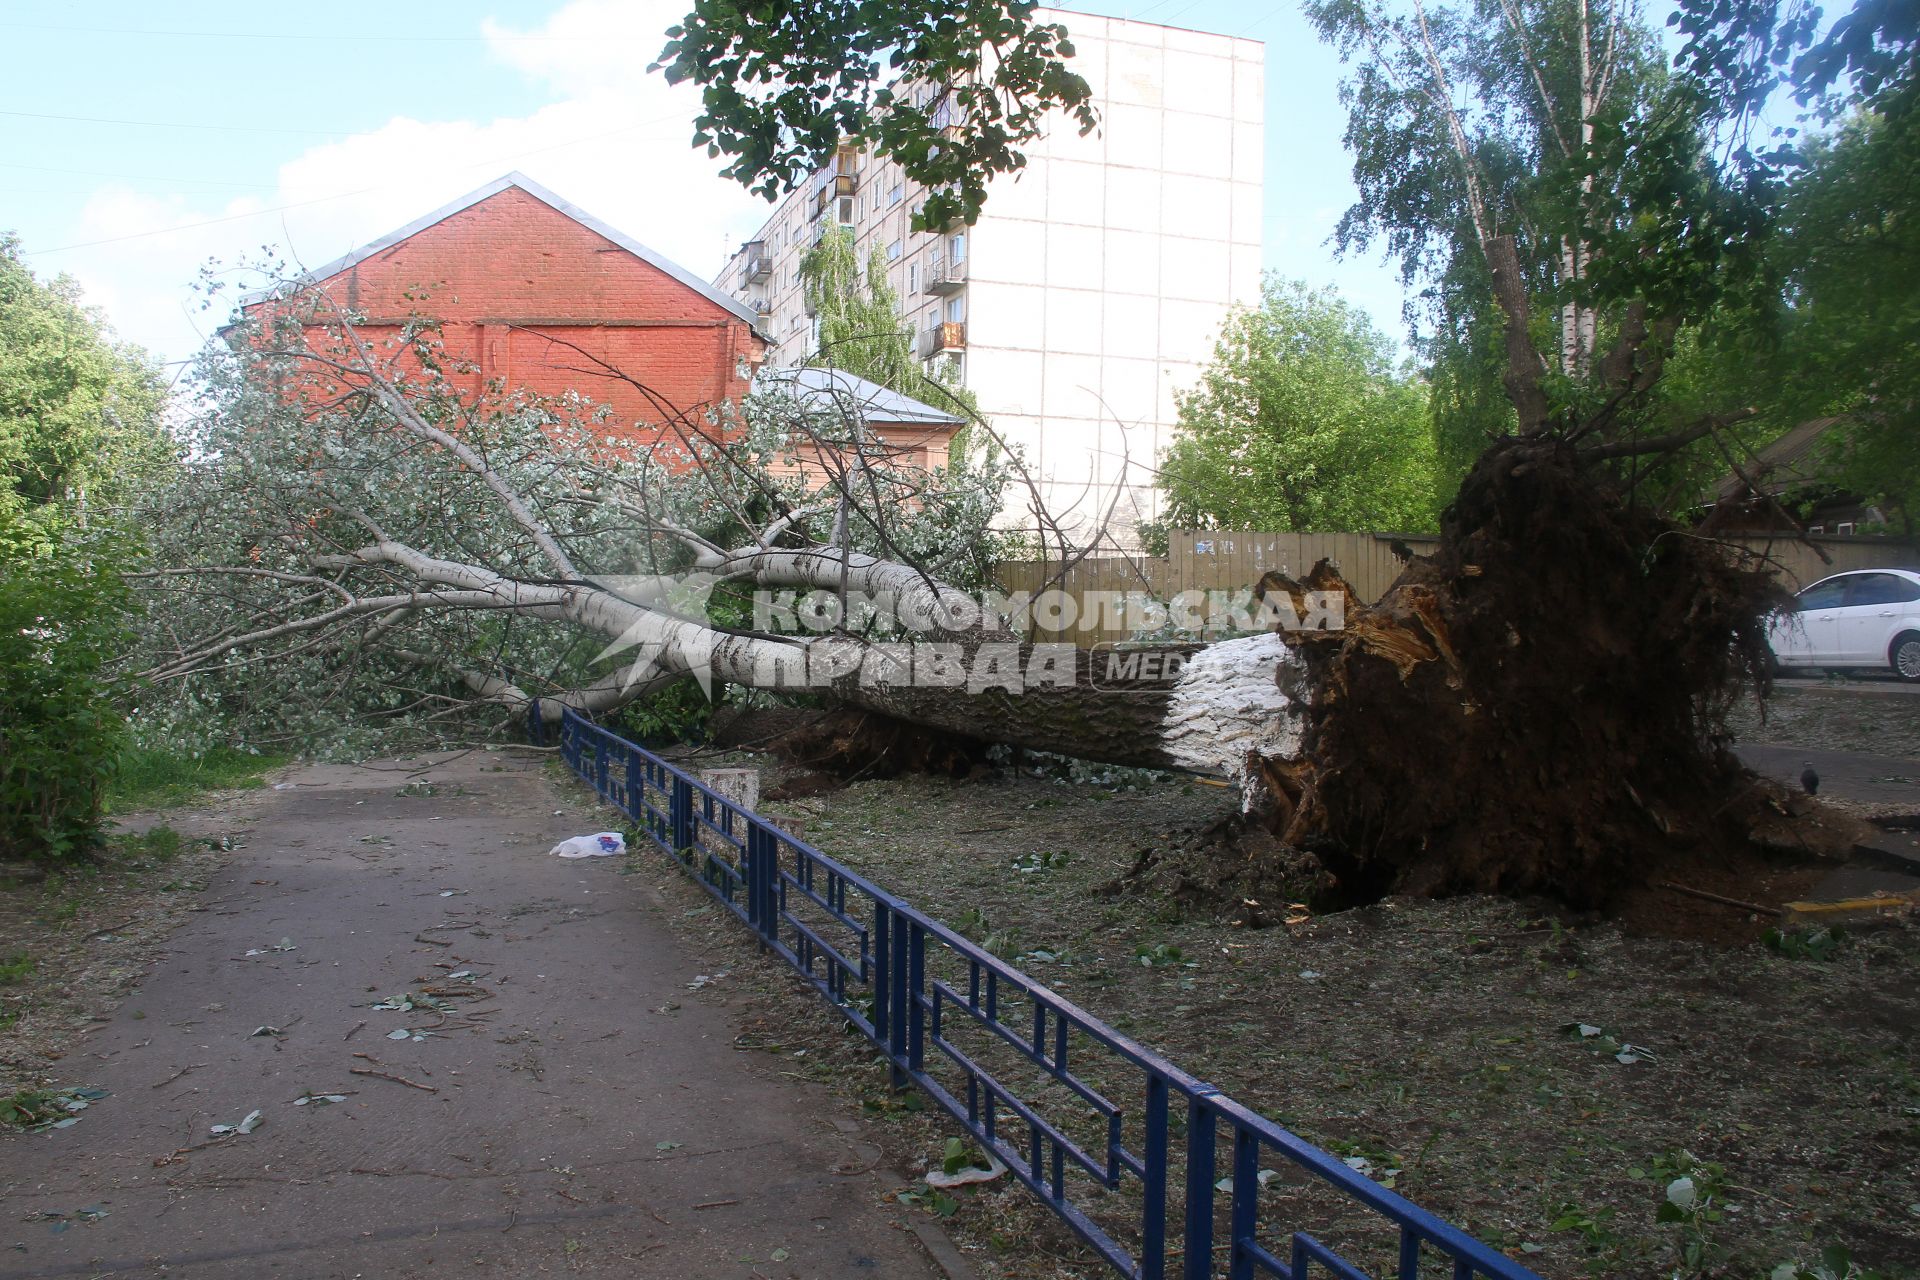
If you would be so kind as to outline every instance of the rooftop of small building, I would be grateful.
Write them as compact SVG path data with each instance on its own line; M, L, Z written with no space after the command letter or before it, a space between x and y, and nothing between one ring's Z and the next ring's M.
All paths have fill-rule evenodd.
M844 410L857 408L865 422L943 427L964 425L965 419L843 370L812 366L759 370L754 380L754 391L788 390L809 408Z

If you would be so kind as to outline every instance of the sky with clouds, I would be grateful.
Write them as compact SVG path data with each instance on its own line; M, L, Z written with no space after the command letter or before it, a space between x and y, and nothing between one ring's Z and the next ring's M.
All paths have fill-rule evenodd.
M166 7L113 0L52 6L30 0L0 0L0 38L11 48L9 80L0 87L0 231L14 231L37 274L73 274L122 335L170 361L187 358L223 316L201 310L192 285L205 262L240 263L269 246L308 265L324 263L514 169L705 277L764 220L768 205L718 177L719 164L689 145L697 94L644 71L686 0L492 0L486 7L432 0L400 5L267 6L215 0ZM1073 0L1064 7L1262 39L1268 47L1265 266L1316 284L1333 284L1399 337L1401 294L1394 271L1372 258L1337 260L1327 239L1353 195L1337 91L1340 69L1301 18L1297 1L1162 0L1137 3Z

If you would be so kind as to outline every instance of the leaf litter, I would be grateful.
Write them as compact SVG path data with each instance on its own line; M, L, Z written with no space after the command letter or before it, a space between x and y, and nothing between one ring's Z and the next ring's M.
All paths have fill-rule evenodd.
M1654 1220L1666 1187L1635 1185L1624 1170L1683 1147L1724 1166L1741 1230L1715 1236L1726 1275L1764 1274L1812 1240L1845 1243L1867 1264L1920 1270L1920 1235L1869 1226L1920 1220L1920 1174L1909 1145L1920 1107L1911 1028L1920 1025L1920 926L1890 924L1824 965L1783 958L1742 933L1677 937L1648 933L1656 924L1573 918L1503 898L1391 899L1351 910L1289 911L1284 927L1239 928L1163 886L1145 893L1125 881L1142 847L1174 849L1233 808L1233 796L1168 779L1123 796L1096 786L1005 773L983 784L905 775L767 807L770 818L803 821L811 843L978 942L994 935L1016 955L1071 957L1045 971L1049 988L1342 1160L1547 1273L1656 1274L1684 1266L1680 1234ZM792 995L784 968L760 962L748 931L715 935L695 918L708 899L661 860L668 920L706 962L734 974L756 1047L810 1048L820 1082L856 1094L903 1165L930 1143L937 1109L889 1090L867 1043ZM1102 1277L1107 1273L1023 1189L965 1188L950 1229L991 1277ZM1264 1197L1287 1197L1286 1217L1359 1230L1345 1203L1289 1173L1268 1180ZM1092 1054L1075 1071L1114 1096L1137 1087L1137 1077ZM1606 1243L1552 1227L1567 1202L1606 1216ZM1013 861L1052 847L1085 851L1044 874L1013 874ZM769 790L785 768L764 757L719 754L700 763L760 765ZM1159 947L1184 963L1141 965Z

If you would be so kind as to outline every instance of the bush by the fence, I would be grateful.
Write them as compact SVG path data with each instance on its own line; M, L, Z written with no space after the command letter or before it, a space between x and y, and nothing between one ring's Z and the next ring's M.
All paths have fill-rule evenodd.
M118 576L78 550L61 549L48 556L0 559L0 857L61 860L84 855L99 841L102 796L124 738L124 723L101 687L102 669L125 638L125 589Z

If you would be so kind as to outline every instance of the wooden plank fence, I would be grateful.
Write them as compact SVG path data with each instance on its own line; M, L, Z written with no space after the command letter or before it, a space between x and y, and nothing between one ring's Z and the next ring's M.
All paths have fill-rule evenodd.
M1898 538L1816 535L1805 542L1787 537L1747 537L1734 539L1749 550L1768 557L1785 585L1793 591L1834 573L1869 568L1895 568L1920 571L1920 545Z
M1082 606L1068 626L1035 626L1036 640L1071 641L1083 647L1128 639L1151 617L1144 604L1190 590L1232 592L1251 588L1268 569L1301 577L1321 558L1331 559L1365 602L1380 598L1405 567L1391 548L1397 540L1419 555L1435 545L1433 536L1362 533L1305 534L1250 531L1173 531L1167 557L1123 556L1088 557L1062 570L1056 561L1007 561L997 568L998 583L1010 594L1058 589ZM1723 540L1769 558L1785 584L1793 591L1830 574L1864 567L1920 569L1920 544L1894 538L1819 536L1803 541L1781 536L1750 536Z

